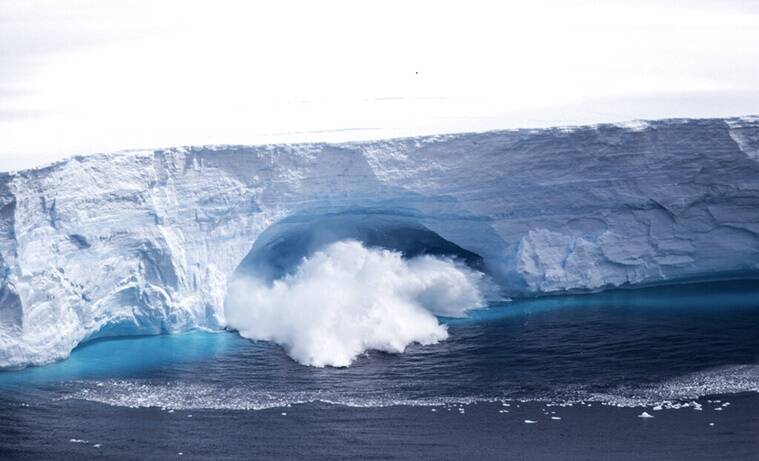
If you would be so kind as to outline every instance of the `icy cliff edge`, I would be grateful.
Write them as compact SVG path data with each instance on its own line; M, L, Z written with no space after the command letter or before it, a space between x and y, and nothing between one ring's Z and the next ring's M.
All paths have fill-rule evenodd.
M0 174L0 367L45 363L66 356L80 341L101 336L175 332L197 327L218 328L225 326L223 305L229 279L242 261L262 261L279 251L277 242L303 241L313 229L341 229L339 238L381 238L424 254L426 245L454 249L497 281L508 296L677 281L695 277L715 277L759 271L759 118L674 120L560 129L502 131L340 144L196 147L76 157L39 169Z

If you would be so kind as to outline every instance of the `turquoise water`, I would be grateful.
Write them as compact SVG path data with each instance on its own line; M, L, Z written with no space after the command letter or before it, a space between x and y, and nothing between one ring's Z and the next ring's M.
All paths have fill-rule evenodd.
M4 386L24 386L72 380L103 379L111 377L122 377L137 376L178 365L190 364L197 361L212 360L234 350L235 346L239 347L250 346L248 342L236 335L226 332L215 332L194 331L183 334L116 338L98 340L82 345L75 349L69 358L46 366L25 368L21 370L0 372L0 389Z

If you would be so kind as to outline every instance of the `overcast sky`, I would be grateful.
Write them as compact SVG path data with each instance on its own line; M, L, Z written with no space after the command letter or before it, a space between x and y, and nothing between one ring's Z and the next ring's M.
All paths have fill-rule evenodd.
M759 113L759 1L524 0L517 2L439 1L273 1L269 2L122 0L0 0L0 171L30 167L73 154L191 144L369 139L389 136L619 121L643 118L728 116Z

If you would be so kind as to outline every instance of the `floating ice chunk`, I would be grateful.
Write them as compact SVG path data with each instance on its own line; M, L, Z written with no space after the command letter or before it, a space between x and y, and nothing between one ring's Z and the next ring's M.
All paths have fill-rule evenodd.
M524 423L529 424L534 424L538 422L534 420L525 419L527 420L524 420Z
M653 418L654 416L644 411L640 414L637 416L640 418Z
M69 442L74 443L90 443L86 440L78 439L73 438L69 440Z
M562 418L558 416L552 416L551 419L554 420L561 420Z
M97 443L92 446L95 448L100 448L102 445L99 443Z
M713 409L716 411L722 411L723 409L722 407L718 407Z
M281 416L285 416L288 414L286 412L282 412L281 415Z

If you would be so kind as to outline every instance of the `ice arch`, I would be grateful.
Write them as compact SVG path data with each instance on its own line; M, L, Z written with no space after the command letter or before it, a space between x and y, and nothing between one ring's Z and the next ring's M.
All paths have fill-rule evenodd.
M408 258L426 254L451 257L479 271L487 271L482 256L444 238L412 217L398 215L386 210L354 209L341 212L318 215L301 214L289 217L271 226L258 237L250 251L236 268L235 275L253 276L267 280L277 279L292 271L303 258L332 243L343 240L356 240L368 247L377 247L398 251Z

